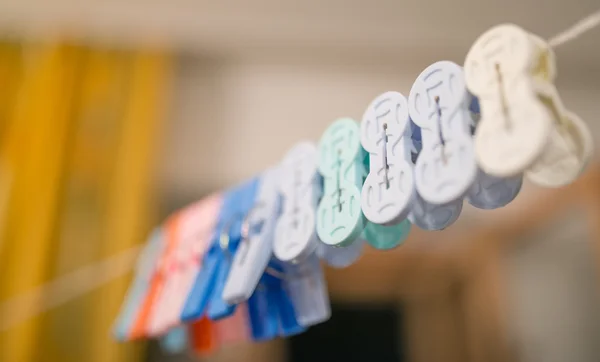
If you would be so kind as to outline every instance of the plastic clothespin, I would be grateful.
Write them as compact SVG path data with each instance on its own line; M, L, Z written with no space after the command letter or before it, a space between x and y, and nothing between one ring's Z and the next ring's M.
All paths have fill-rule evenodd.
M362 212L369 221L365 228L364 233L366 240L374 247L378 249L389 249L399 246L408 236L411 225L407 218L415 193L411 155L412 142L410 138L410 121L406 99L403 95L397 92L386 92L375 98L367 108L361 123L361 145L369 155L369 172L362 187L361 200Z
M162 286L154 301L152 310L147 321L146 331L148 336L158 336L164 334L170 326L167 320L170 305L169 301L177 290L177 275L179 267L178 262L178 252L181 242L179 235L180 220L182 213L181 211L172 215L164 225L170 250L163 257L159 270L161 278Z
M210 354L214 353L218 346L218 341L215 333L214 322L206 317L204 317L189 324L188 328L188 332L191 350L196 355L203 357L209 356Z
M242 230L244 221L250 214L258 202L257 195L260 186L264 182L261 176L260 181L256 180L243 188L238 199L237 210L237 215L234 219L224 223L219 236L219 245L224 257L221 262L215 285L208 308L207 314L210 319L215 320L219 320L223 318L229 317L233 314L238 303L230 303L224 299L224 289L234 264L235 256L237 254L242 242Z
M342 118L333 122L324 133L319 144L319 170L324 180L324 192L317 211L317 233L321 241L328 245L337 246L346 246L358 239L364 228L366 221L361 209L360 200L360 195L363 182L363 178L366 173L363 162L365 155L360 143L360 129L356 121L349 118Z
M593 146L591 134L586 124L576 115L565 108L553 83L556 75L556 66L553 51L544 40L515 25L503 24L490 29L477 39L468 53L465 62L466 86L478 98L481 109L481 118L475 136L475 152L480 166L486 173L499 177L514 177L524 173L532 181L545 187L556 187L568 184L577 178L583 170L591 157Z
M358 260L361 255L362 255L365 243L365 238L359 237L349 245L342 247L333 246L320 242L316 252L319 258L325 262L328 265L335 268L344 268L349 266Z
M167 334L163 336L160 340L160 345L163 350L170 354L178 354L183 352L187 349L188 343L188 330L186 326L179 326L170 330L169 330Z
M280 211L280 200L277 188L279 170L275 166L261 174L261 181L258 188L254 205L245 218L247 237L241 241L233 258L232 265L223 290L222 298L227 303L233 305L247 301L253 293L266 269L272 255L275 223Z
M454 83L461 81L448 76L443 67L444 62L438 62L424 70L417 78L411 89L408 100L409 114L413 123L420 128L422 148L415 162L415 184L417 192L412 208L411 221L425 230L440 230L449 226L457 220L462 210L463 198L476 176L477 166L472 156L470 137L463 133L469 123L460 117L465 115L457 111L466 100L458 98L451 94Z
M211 245L202 262L202 267L194 282L181 313L181 320L187 322L196 321L203 317L209 306L214 314L221 314L223 318L230 315L235 311L235 306L225 303L222 299L222 289L229 271L231 254L237 247L235 240L239 240L240 226L241 221L252 207L257 187L259 183L259 179L253 179L227 192L223 197L223 201L216 228L211 238ZM227 250L223 250L220 244L220 236L224 233L228 233L230 240Z
M150 324L153 335L161 334L181 322L180 317L182 309L202 264L202 260L211 243L214 229L222 202L222 195L215 194L185 208L178 213L178 217L170 222L173 228L173 237L178 239L171 262L174 268L167 275L164 289Z
M327 321L331 316L331 308L326 279L317 253L308 256L303 262L285 265L284 282L289 298L293 305L293 309L297 323L304 327L309 327Z
M162 229L156 228L151 234L138 260L134 279L129 289L120 313L113 329L114 336L121 341L128 340L131 329L136 320L150 286L151 280L160 256L164 247L164 238Z
M262 340L273 338L278 335L286 336L298 333L305 329L297 323L292 303L284 289L282 282L285 278L283 270L275 262L271 261L273 246L275 225L280 212L280 200L277 187L279 176L279 170L276 166L264 172L261 176L261 180L256 196L255 205L245 218L243 230L244 235L233 258L233 263L222 294L223 302L233 305L247 301L249 315L253 339Z
M265 272L261 277L257 286L247 302L252 339L255 341L265 341L273 339L279 336L287 337L301 333L306 329L297 322L293 304L283 286L284 274L281 267L275 262L269 262L269 268L270 272Z
M173 237L172 233L173 229L165 229L165 233L166 245L158 261L147 293L142 304L140 311L130 332L131 339L135 339L145 337L149 335L148 325L152 318L156 306L159 301L165 285L165 280L168 264L176 247L176 243L177 239ZM164 224L168 228L169 220Z
M322 242L318 239L315 227L316 211L319 199L322 193L322 181L317 168L318 151L315 144L308 142L300 142L289 151L280 165L280 181L278 185L282 203L282 212L277 221L274 238L273 253L276 258L281 261L284 272L284 283L294 306L295 315L299 324L306 327L323 322L330 318L331 312L327 286L317 254L317 249ZM334 248L340 250L344 248Z

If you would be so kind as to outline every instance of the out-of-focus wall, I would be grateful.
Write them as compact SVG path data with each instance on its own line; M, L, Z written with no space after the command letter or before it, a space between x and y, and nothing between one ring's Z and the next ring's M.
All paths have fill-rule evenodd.
M593 243L585 225L586 217L582 212L563 213L563 218L541 231L527 236L528 240L511 255L507 258L508 282L508 309L512 327L510 333L521 362L560 362L564 361L583 362L595 362L600 360L600 314L598 307L600 300L598 285L598 269L593 250Z

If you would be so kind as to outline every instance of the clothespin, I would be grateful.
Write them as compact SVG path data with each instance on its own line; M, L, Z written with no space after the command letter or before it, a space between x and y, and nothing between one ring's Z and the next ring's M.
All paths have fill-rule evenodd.
M362 255L365 243L365 239L360 235L353 243L343 247L339 247L330 245L320 242L316 251L317 256L328 265L335 268L345 268L356 262L360 257Z
M588 127L579 117L564 106L555 87L556 65L554 54L547 41L513 24L502 24L487 31L478 38L468 52L465 62L466 86L478 98L481 110L481 118L475 136L475 152L479 165L486 173L498 177L514 177L524 173L534 183L548 187L557 187L571 183L581 174L592 155L593 141Z
M410 122L407 103L405 97L397 92L386 92L378 97L368 106L361 123L360 133L362 146L369 155L368 174L362 187L361 198L361 205L363 213L369 221L365 228L364 233L366 240L374 247L378 249L389 249L399 246L408 236L411 225L407 218L416 191L414 186L411 157L411 150L414 146L410 138Z
M113 332L117 340L123 341L129 339L130 331L138 316L147 293L148 293L151 281L153 275L160 256L165 245L163 231L162 229L156 227L151 234L138 260L134 278L127 294L121 310L114 327Z
M409 219L419 227L428 230L440 230L449 226L457 220L462 210L463 197L475 177L477 169L474 160L464 155L469 153L469 143L463 135L468 123L463 119L464 113L456 113L467 99L457 97L451 93L452 86L449 82L461 81L453 78L444 78L444 71L440 71L438 65L427 67L418 77L411 89L408 99L408 109L411 120L420 130L422 148L416 160L414 168L416 194L412 203Z
M161 288L157 292L153 302L152 309L147 320L146 331L146 335L151 336L158 336L164 334L171 326L167 321L170 303L169 302L173 295L177 291L176 274L179 267L178 262L178 249L181 243L179 232L181 211L172 215L167 221L164 226L170 247L169 252L164 254L160 264L158 272L161 280Z
M205 357L216 351L218 345L215 333L214 325L212 321L206 317L203 317L189 324L188 330L189 336L190 346L193 353L201 357Z
M247 301L253 340L264 340L272 338L278 335L292 335L304 330L296 321L292 304L282 284L285 274L281 268L271 260L273 248L275 225L280 212L280 200L277 187L280 170L274 166L261 174L261 182L257 192L255 204L244 220L242 239L233 258L231 269L223 290L223 299L226 303L234 305Z
M366 221L360 207L361 189L366 171L364 165L365 155L360 143L360 129L357 123L349 118L342 118L333 122L324 133L319 143L319 170L324 180L324 192L317 211L317 234L323 243L334 246L346 246L358 239L364 228Z
M131 338L135 339L145 337L149 335L148 324L152 318L154 310L161 296L165 283L165 279L169 261L176 247L177 240L172 233L173 229L171 228L170 230L166 229L166 245L161 255L157 264L151 280L150 286L146 294L140 310L130 332ZM168 219L165 225L170 224Z
M282 211L277 221L275 232L273 250L274 255L281 263L284 271L283 282L293 304L297 322L302 326L306 327L323 322L329 318L331 314L329 298L326 283L317 253L319 245L324 245L318 238L315 227L316 213L318 201L322 194L322 181L318 171L318 152L316 146L310 142L300 142L289 151L280 165L280 179L278 187L282 203ZM334 248L340 250L345 248ZM354 260L359 256L355 255Z
M236 252L240 237L240 226L241 221L253 206L257 186L260 183L259 179L253 179L231 190L224 195L218 223L211 238L211 245L202 262L202 267L195 280L181 313L181 320L187 322L199 320L210 307L208 314L214 319L231 315L235 309L235 305L225 303L222 299L222 290L230 268L230 254ZM229 240L227 249L222 248L220 242L222 235L228 235Z
M273 339L279 336L286 337L292 336L302 332L306 329L297 322L293 304L283 286L282 283L285 277L280 266L275 262L270 262L268 271L263 274L247 303L252 337L254 341L265 341Z
M188 343L188 330L186 326L179 326L172 329L165 334L160 340L160 345L163 350L170 354L178 354L183 352L187 349Z
M150 323L153 336L160 334L180 323L180 315L191 288L202 265L202 260L211 243L215 226L222 202L221 195L215 194L187 207L179 212L176 218L172 219L169 224L172 229L172 236L178 239L176 248L172 255L170 262L172 266L166 277L165 286Z
M233 258L232 265L223 290L223 300L229 304L237 304L248 300L252 294L265 270L272 255L274 226L280 211L280 202L277 187L278 172L277 168L270 168L261 175L261 181L258 188L254 205L245 217L247 238L239 246Z

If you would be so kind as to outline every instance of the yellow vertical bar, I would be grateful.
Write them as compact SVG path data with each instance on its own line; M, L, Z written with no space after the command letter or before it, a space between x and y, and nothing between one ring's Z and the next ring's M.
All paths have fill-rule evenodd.
M58 216L64 164L71 124L71 111L74 85L76 81L77 53L75 49L65 46L43 46L35 49L25 65L25 74L22 87L17 97L14 118L11 122L14 126L8 139L4 155L14 175L8 209L4 251L8 257L4 261L0 290L0 300L25 291L46 281L48 266L52 257ZM26 362L33 361L40 326L38 318L34 318L0 335L0 361L13 361Z
M21 48L18 44L10 43L2 43L0 46L0 264L4 264L3 257L4 255L3 250L4 232L6 225L6 220L10 190L12 183L12 171L7 162L6 146L9 142L8 138L14 121L13 112L15 108L15 104L16 96L20 86L22 74L22 55Z
M108 223L103 243L104 255L110 255L141 242L145 237L153 217L153 204L151 195L154 193L155 155L158 128L165 113L165 103L168 97L170 70L170 63L167 55L159 52L141 52L132 56L130 93L127 100L121 137L118 148L108 205ZM94 311L94 327L91 332L93 347L90 351L89 360L93 362L118 361L135 361L138 355L138 351L116 343L110 337L110 329L124 295L129 278L121 278L101 289L100 299Z
M102 258L107 220L107 201L117 155L115 148L121 133L128 74L127 58L111 50L85 48L79 77L81 83L78 88L73 123L74 130L71 151L68 155L64 182L69 187L62 196L61 224L51 272L56 277L76 270ZM43 318L42 337L38 346L37 360L68 362L87 360L93 343L88 332L92 326L93 316L102 296L93 291L53 309Z

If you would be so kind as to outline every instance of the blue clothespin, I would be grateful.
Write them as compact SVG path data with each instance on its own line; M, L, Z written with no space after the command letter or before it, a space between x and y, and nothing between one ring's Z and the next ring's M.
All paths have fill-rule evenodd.
M135 277L128 291L120 313L115 323L113 330L113 334L117 340L123 341L128 339L129 331L137 316L140 307L147 292L152 275L164 247L164 234L161 228L157 228L152 233L138 260Z
M188 333L187 326L180 326L170 330L167 334L160 339L160 345L163 350L170 354L176 354L184 352L186 350L188 343Z
M284 288L282 279L285 274L281 271L283 270L277 262L271 261L268 268L269 272L265 272L262 276L256 288L247 303L250 324L252 337L255 341L265 341L273 339L279 336L286 337L295 335L304 332L305 328L298 323L295 313L293 304Z
M209 316L218 317L223 317L233 314L235 306L225 304L220 297L224 282L227 276L230 263L231 255L226 255L220 245L219 240L222 233L228 228L231 241L230 253L236 247L235 240L240 238L241 221L254 203L254 197L259 180L255 178L227 192L224 196L223 203L219 216L218 222L212 237L212 244L203 260L202 268L195 281L182 311L181 320L185 322L190 322L201 318L209 306Z
M207 314L210 319L217 320L231 316L235 310L235 304L229 304L223 300L223 292L233 261L233 257L237 251L239 245L242 238L242 225L243 221L254 206L257 191L259 183L258 177L240 191L237 201L237 214L232 216L231 220L224 220L218 238L219 249L223 252L224 257L221 261L217 275L215 287L212 294L208 308Z

